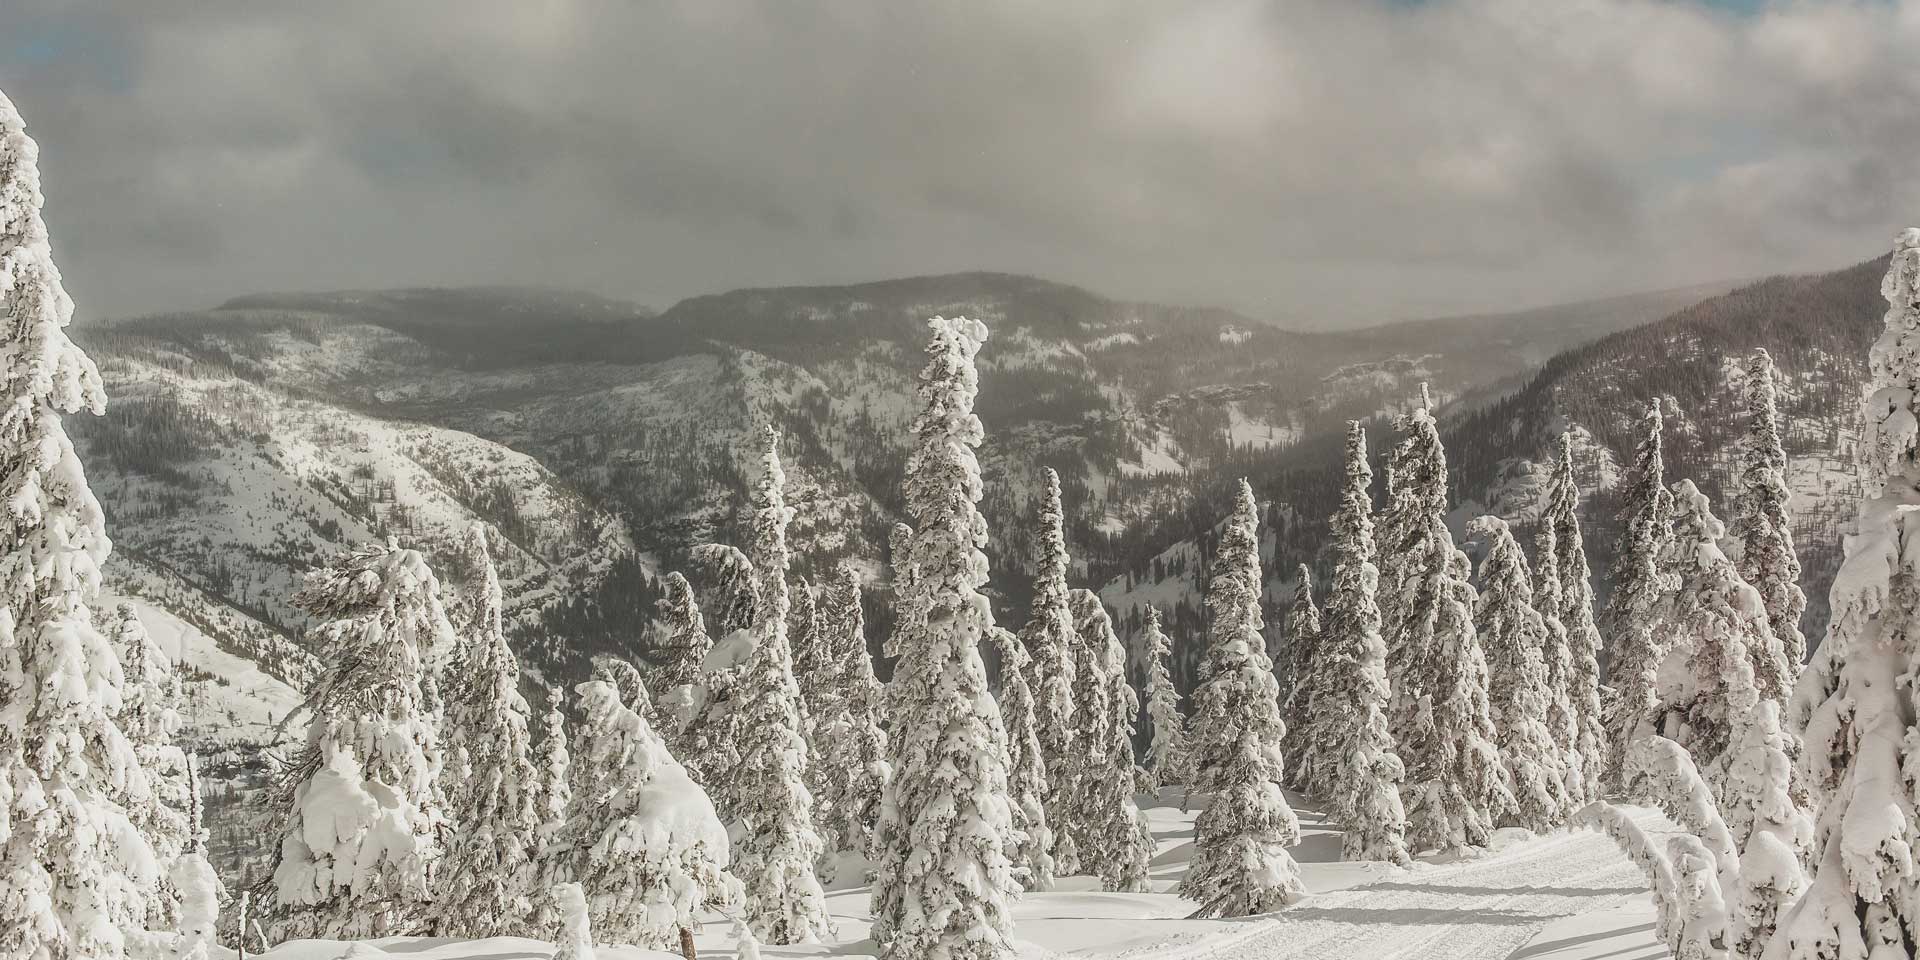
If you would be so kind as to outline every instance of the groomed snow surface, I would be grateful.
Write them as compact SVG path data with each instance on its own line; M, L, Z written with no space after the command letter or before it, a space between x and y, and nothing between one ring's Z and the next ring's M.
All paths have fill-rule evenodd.
M1015 907L1022 958L1063 956L1116 960L1637 960L1663 960L1670 955L1654 934L1654 909L1642 876L1604 835L1590 831L1561 831L1538 838L1514 829L1499 832L1491 850L1474 857L1429 857L1407 869L1339 862L1340 837L1311 801L1289 794L1303 825L1304 840L1294 850L1313 896L1275 915L1231 920L1187 920L1195 905L1171 893L1190 857L1194 811L1181 812L1178 790L1157 801L1141 798L1159 840L1152 868L1152 894L1103 893L1090 877L1065 878L1053 892L1027 894ZM514 938L471 940L395 938L354 943L300 939L277 945L262 960L333 960L348 956L373 960L548 960L554 949L545 942ZM867 933L867 887L847 885L828 894L841 937L837 943L760 948L765 958L873 957L877 952ZM713 915L696 934L701 957L732 958L735 946L729 921ZM602 943L596 949L601 960L661 960L678 955ZM1657 835L1675 829L1652 810L1633 810L1646 830Z

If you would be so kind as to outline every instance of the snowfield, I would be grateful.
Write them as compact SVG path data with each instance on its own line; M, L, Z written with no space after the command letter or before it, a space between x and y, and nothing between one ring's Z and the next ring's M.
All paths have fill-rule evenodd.
M1576 830L1535 837L1518 830L1501 831L1492 849L1472 859L1428 858L1403 871L1384 864L1339 862L1339 833L1307 798L1288 795L1302 821L1303 841L1293 849L1312 894L1307 900L1274 915L1226 920L1188 920L1196 905L1171 892L1187 866L1196 810L1182 812L1178 790L1159 800L1140 796L1158 841L1152 868L1151 894L1102 893L1093 877L1062 878L1059 890L1025 895L1014 907L1022 957L1038 960L1065 956L1105 960L1661 960L1670 955L1653 933L1654 909L1641 873L1599 832ZM347 956L417 960L547 960L554 948L545 942L518 938L471 940L394 938L357 943L300 939L275 946L264 960L334 960ZM762 948L765 958L876 957L868 936L867 886L834 889L827 897L840 934L836 943ZM695 936L701 957L733 957L735 944L728 919L710 916ZM666 960L675 954L603 943L597 953L607 960ZM1636 820L1655 835L1676 829L1654 810L1635 810Z

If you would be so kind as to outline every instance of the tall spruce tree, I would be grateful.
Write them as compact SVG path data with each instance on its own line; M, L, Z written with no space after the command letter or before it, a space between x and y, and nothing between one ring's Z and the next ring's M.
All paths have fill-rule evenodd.
M1674 536L1666 565L1676 573L1677 583L1666 620L1674 640L1660 667L1658 696L1664 716L1659 731L1692 753L1709 782L1717 786L1723 781L1734 736L1733 698L1726 686L1733 659L1746 663L1745 672L1761 692L1782 687L1788 667L1771 633L1763 601L1752 587L1743 581L1718 545L1726 530L1712 512L1707 497L1688 479L1674 485Z
M882 727L883 689L875 677L865 635L859 571L850 565L843 567L836 582L829 584L822 602L820 624L825 669L831 675L831 694L824 699L824 713L815 719L814 729L822 792L817 798L823 837L830 851L870 855L881 800L890 771L887 759L888 736Z
M1920 848L1920 817L1916 817L1911 776L1920 763L1920 731L1910 689L1888 679L1920 675L1920 648L1914 641L1920 605L1905 558L1920 536L1920 447L1920 415L1914 399L1920 395L1920 228L1899 234L1881 290L1888 302L1884 332L1873 346L1862 404L1864 431L1856 450L1862 493L1859 511L1832 594L1832 623L1813 661L1796 686L1791 710L1795 724L1804 732L1803 769L1818 811L1810 888L1789 911L1767 954L1774 960L1862 960L1920 955L1920 897L1915 897L1913 851Z
M1748 431L1741 444L1736 500L1729 534L1740 546L1736 570L1765 600L1772 634L1781 647L1790 671L1788 682L1797 677L1806 653L1806 641L1799 622L1808 602L1798 583L1801 567L1793 542L1788 507L1791 495L1785 479L1787 461L1779 432L1774 363L1765 349L1756 349L1747 362L1745 388ZM1785 691L1762 688L1763 697L1784 703Z
M1070 564L1064 536L1064 519L1058 474L1046 467L1039 509L1035 583L1029 618L1019 635L1030 659L1028 685L1032 691L1046 781L1045 809L1054 844L1048 853L1056 871L1070 874L1080 870L1075 842L1079 834L1073 827L1072 771L1077 753L1083 749L1075 737L1084 718L1076 716L1075 649L1079 642L1074 632L1066 577Z
M307 740L279 791L287 813L277 862L266 892L276 938L317 937L348 939L421 932L432 895L431 872L442 852L440 839L448 822L444 799L437 788L442 757L437 718L429 706L426 665L455 642L442 605L439 582L420 553L390 542L346 550L309 575L295 602L323 623L308 636L327 664L305 702L311 714Z
M187 756L174 741L180 726L181 685L167 662L166 655L150 637L131 603L118 603L106 633L123 666L121 706L116 719L145 772L153 802L132 806L127 811L134 826L147 841L162 870L144 908L134 915L149 930L173 928L181 907L182 892L171 883L168 870L191 846L193 829L189 822L192 803Z
M1542 833L1564 821L1570 809L1563 758L1545 722L1549 693L1544 651L1547 639L1546 623L1534 605L1532 577L1527 560L1505 520L1486 515L1474 521L1474 529L1487 545L1480 573L1482 585L1475 624L1487 656L1490 673L1489 696L1496 744L1511 781L1515 801L1512 823Z
M1406 863L1409 859L1405 841L1406 816L1399 789L1406 773L1393 743L1387 712L1390 703L1385 648L1375 596L1378 580L1365 432L1359 420L1348 422L1345 477L1340 504L1330 521L1334 570L1327 601L1326 618L1303 689L1316 703L1305 718L1307 729L1301 733L1303 762L1309 770L1301 779L1313 795L1325 798L1335 815L1344 823L1343 856L1347 859Z
M561 687L547 686L548 709L543 718L542 734L534 753L536 812L539 823L536 842L537 870L543 888L564 881L572 875L571 852L565 848L562 836L572 805L571 770L572 763L564 714L565 695ZM535 897L535 925L541 929L552 929L559 919L552 897Z
M1560 583L1551 562L1556 550L1555 527L1543 522L1537 527L1534 572L1534 605L1541 615L1544 632L1542 655L1546 678L1546 711L1543 719L1562 760L1565 794L1571 804L1584 795L1583 768L1578 759L1578 712L1571 694L1573 667L1567 632L1560 618Z
M1546 574L1555 578L1558 589L1558 618L1566 633L1570 669L1566 685L1575 725L1574 754L1569 758L1577 768L1577 797L1583 804L1600 798L1601 778L1606 765L1607 737L1601 709L1598 657L1602 640L1595 621L1591 577L1578 515L1579 496L1574 469L1571 433L1562 433L1552 466L1541 523L1552 528L1554 549Z
M1084 722L1080 731L1086 745L1076 763L1074 823L1085 832L1076 840L1082 871L1099 876L1105 890L1143 893L1147 888L1148 864L1153 854L1153 838L1134 800L1135 787L1141 779L1133 751L1134 723L1139 711L1139 698L1127 680L1127 655L1097 594L1081 589L1071 592L1070 601L1083 658L1076 662L1077 675L1097 688L1077 696L1077 706L1083 716L1099 716L1097 725Z
M1211 627L1193 724L1194 792L1206 796L1207 805L1195 822L1194 857L1179 887L1182 895L1201 904L1200 915L1237 916L1270 912L1306 895L1297 864L1286 850L1300 839L1299 824L1280 787L1284 777L1283 732L1272 667L1263 649L1257 505L1250 485L1242 479L1234 509L1219 540L1206 588Z
M1303 786L1312 781L1314 761L1319 759L1310 746L1311 696L1315 683L1315 673L1320 667L1317 654L1322 630L1321 613L1314 601L1312 575L1305 563L1298 566L1296 592L1285 622L1285 636L1282 652L1288 659L1289 665L1282 673L1283 718L1287 725L1287 764L1293 782Z
M979 384L974 360L987 333L983 324L963 318L934 318L917 394L921 409L913 422L914 446L906 468L905 508L918 527L896 544L895 568L908 574L896 588L898 622L892 644L898 655L890 691L893 720L892 769L878 831L879 865L872 892L873 933L887 960L1003 960L1014 952L1010 905L1020 890L1008 853L1019 848L1009 800L1007 735L988 685L979 646L993 635L992 605L980 589L987 583L986 523L977 506L983 492L976 451L984 432L973 407Z
M653 682L656 710L663 726L660 732L680 756L681 734L698 709L704 696L705 662L713 646L691 585L681 573L674 571L662 578L663 597L657 603L663 630L662 657Z
M41 212L38 149L10 100L0 93L0 348L0 391L6 399L0 421L0 523L6 546L0 557L0 918L0 957L118 960L126 949L120 928L146 907L157 877L134 875L122 866L152 861L145 839L129 820L129 812L156 803L138 757L112 716L123 685L119 661L108 640L93 629L91 608L110 546L102 513L62 424L62 414L104 412L104 396L94 364L65 334L73 309L56 269Z
M1640 423L1635 459L1622 499L1622 544L1613 564L1613 590L1605 617L1611 641L1609 667L1610 695L1605 717L1609 750L1604 784L1613 789L1625 788L1624 761L1629 745L1651 734L1658 711L1657 673L1665 645L1659 619L1674 578L1662 565L1672 537L1672 496L1665 483L1662 442L1663 420L1661 400L1653 399Z
M992 631L993 645L999 655L1000 670L998 702L1008 738L1009 752L1009 803L1017 839L1008 857L1023 889L1049 891L1057 880L1050 852L1053 842L1044 804L1047 782L1033 694L1027 678L1031 668L1026 648L1012 632L997 627Z
M501 588L488 547L486 525L473 524L464 545L468 576L462 607L470 613L456 681L451 685L447 737L450 746L464 753L470 772L449 798L458 830L452 835L439 874L442 890L433 925L443 934L476 937L539 934L532 921L538 883L539 818L536 771L533 765L528 730L530 709L519 691L520 669L503 633Z
M824 847L813 821L813 798L808 789L808 748L802 734L804 714L788 641L790 602L786 577L790 558L785 534L794 512L785 502L785 478L778 451L779 435L770 427L765 431L762 471L754 489L754 562L758 607L752 633L752 646L736 689L734 729L740 737L739 760L729 777L735 787L735 811L744 829L736 869L746 889L746 916L759 939L774 944L808 943L830 937L835 929L814 869Z
M1185 718L1180 709L1180 698L1170 672L1171 641L1164 630L1159 608L1149 605L1145 608L1141 642L1149 657L1146 712L1151 730L1145 765L1149 784L1157 791L1171 785L1190 783L1189 755L1190 751Z

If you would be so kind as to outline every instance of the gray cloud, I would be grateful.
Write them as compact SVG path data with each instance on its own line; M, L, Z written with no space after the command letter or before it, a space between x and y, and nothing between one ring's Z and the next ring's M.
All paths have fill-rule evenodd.
M1037 273L1115 295L1233 306L1290 323L1327 325L1538 304L1692 282L1838 265L1871 254L1920 209L1919 3L1782 3L1744 14L1666 0L1203 2L985 0L968 5L770 0L482 0L445 4L365 2L76 5L15 0L0 39L0 81L40 142L56 253L83 313L110 315L206 304L245 290L479 282L572 285L654 303L744 285L847 281L975 268Z

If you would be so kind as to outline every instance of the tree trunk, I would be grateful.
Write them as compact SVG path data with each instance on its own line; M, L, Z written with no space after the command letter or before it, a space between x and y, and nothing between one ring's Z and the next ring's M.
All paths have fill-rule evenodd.
M690 928L683 926L678 929L681 954L687 960L697 960L697 953L692 932Z

